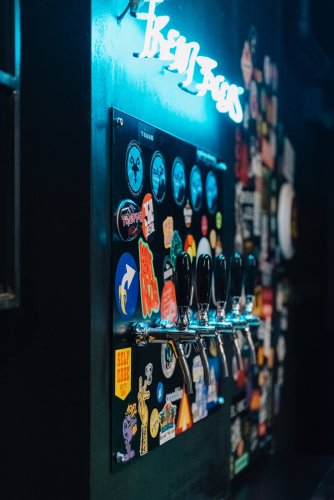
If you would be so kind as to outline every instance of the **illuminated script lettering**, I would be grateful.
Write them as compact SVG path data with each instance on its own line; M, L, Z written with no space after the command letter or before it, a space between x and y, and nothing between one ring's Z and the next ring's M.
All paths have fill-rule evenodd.
M187 42L186 38L178 31L170 28L165 37L161 31L168 25L170 19L169 16L157 16L155 12L157 4L161 3L165 0L145 0L149 5L147 13L137 13L137 19L146 21L146 27L143 51L134 54L134 56L140 58L156 58L170 63L163 68L169 71L184 75L185 79L179 83L179 87L183 90L198 96L203 96L210 92L213 99L216 103L217 110L222 113L227 113L232 120L237 123L241 123L243 119L243 112L239 97L244 93L244 89L234 84L230 84L228 80L222 75L214 75L213 71L218 65L216 61L208 57L199 55L200 51L200 45L195 41ZM201 75L202 81L196 84L194 82L195 69Z

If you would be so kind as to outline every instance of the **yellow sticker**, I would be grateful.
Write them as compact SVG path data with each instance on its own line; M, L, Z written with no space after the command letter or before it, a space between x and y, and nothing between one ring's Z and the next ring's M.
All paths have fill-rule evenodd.
M174 224L173 217L168 216L164 221L163 223L164 245L165 249L171 248L174 230Z
M216 214L216 226L219 231L222 227L222 214L219 210Z
M210 244L212 249L214 249L216 248L217 240L217 234L215 230L213 228L210 232Z
M115 350L115 396L123 400L127 397L131 390L131 348L123 348L125 349Z
M160 423L160 418L158 410L155 407L152 411L150 418L150 433L152 437L152 438L156 438L156 437L158 434Z

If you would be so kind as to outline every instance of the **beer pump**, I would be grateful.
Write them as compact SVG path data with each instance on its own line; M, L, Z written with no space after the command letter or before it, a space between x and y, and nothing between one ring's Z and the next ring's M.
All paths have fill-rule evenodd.
M251 334L251 329L256 328L260 326L260 318L253 314L254 300L254 294L256 279L256 261L254 255L248 254L246 258L245 267L244 282L245 294L246 298L245 311L243 316L246 321L248 326L245 330L245 334L250 348L251 356L251 364L256 364L256 353Z
M203 355L201 345L195 330L188 327L190 323L188 313L190 302L191 278L191 264L189 256L185 251L177 255L175 265L175 281L177 308L177 317L175 326L172 322L165 320L161 320L149 323L140 322L136 323L130 323L129 328L129 334L134 337L137 346L142 347L151 344L155 344L168 343L171 347L181 369L183 377L186 393L191 394L193 390L192 378L184 351L184 343L189 342L194 343L200 354L202 359Z

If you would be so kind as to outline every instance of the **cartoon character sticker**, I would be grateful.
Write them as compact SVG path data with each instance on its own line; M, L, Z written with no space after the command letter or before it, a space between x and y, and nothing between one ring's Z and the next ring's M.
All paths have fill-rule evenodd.
M142 228L143 234L146 240L149 240L155 231L154 208L152 195L149 193L145 195L142 204Z
M155 199L158 203L162 202L165 196L166 192L166 168L164 159L160 151L156 151L152 157L150 174L152 191Z
M141 298L142 314L144 318L151 317L153 313L159 312L160 304L159 292L157 279L155 275L153 263L153 255L148 244L144 242L141 237L139 240L139 250L140 272L140 286Z
M177 157L174 161L172 169L172 190L173 196L175 201L178 206L182 206L184 204L186 193L186 182L185 167L183 162L181 158Z
M131 442L133 437L137 431L137 407L136 403L128 405L123 422L123 434L124 442L126 453L122 458L122 462L126 462L132 459L135 455L135 451L131 447Z
M210 171L207 176L206 181L206 196L207 206L210 213L213 214L216 212L218 203L218 189L216 176L213 171Z
M150 392L146 387L151 384L152 380L152 373L153 367L150 363L150 369L146 369L145 372L149 374L149 378L148 376L143 383L143 378L141 375L139 378L139 388L137 397L138 401L138 412L141 422L140 450L140 454L141 456L148 453L148 409L146 401L150 398Z
M144 172L144 166L143 161L142 152L139 145L136 141L131 141L127 148L126 159L126 175L129 188L132 195L136 197L140 195L143 186Z
M142 226L142 213L140 207L136 203L129 199L121 201L117 211L116 220L118 232L120 236L123 241L131 241L137 237L140 234Z
M115 285L115 298L118 311L122 318L130 318L133 314L135 310L137 302L139 285L137 265L134 259L130 253L124 253L121 257L116 268Z
M202 205L203 194L203 190L201 174L199 167L196 165L191 169L190 182L190 191L191 205L195 211L199 211Z

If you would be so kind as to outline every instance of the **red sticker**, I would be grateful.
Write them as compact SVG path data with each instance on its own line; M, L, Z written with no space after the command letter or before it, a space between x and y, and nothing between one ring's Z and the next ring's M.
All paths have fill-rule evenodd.
M144 236L147 241L155 231L154 214L154 210L152 194L148 193L144 197L142 205L142 231Z
M177 314L176 294L175 289L174 283L170 280L165 283L162 293L161 298L161 318L175 323Z
M202 236L207 236L208 232L208 220L207 216L203 215L201 219L201 228Z

